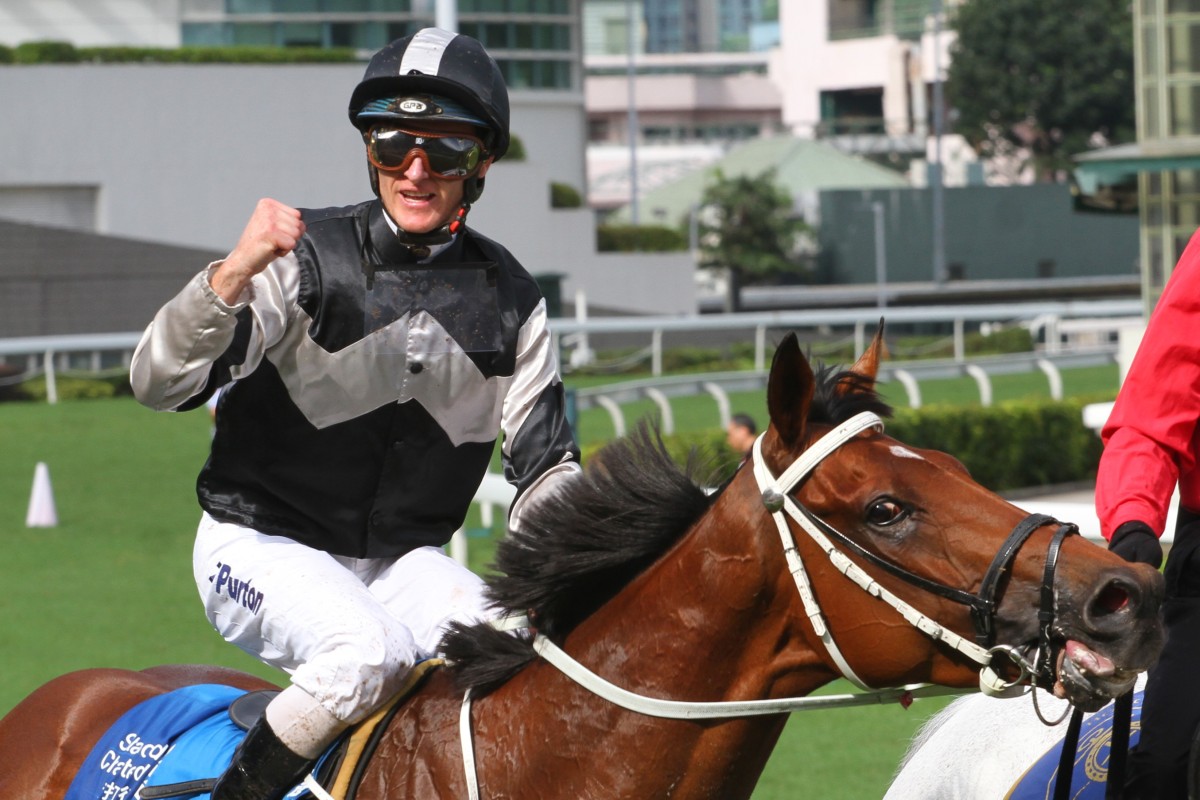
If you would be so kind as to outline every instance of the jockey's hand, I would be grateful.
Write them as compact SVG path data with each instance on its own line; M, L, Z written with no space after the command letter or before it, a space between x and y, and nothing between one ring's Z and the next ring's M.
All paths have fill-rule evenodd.
M1139 521L1131 521L1121 524L1112 535L1108 549L1130 562L1150 564L1156 568L1162 566L1163 552L1158 538L1146 523Z
M266 269L271 262L288 254L295 248L306 229L300 211L270 198L264 198L258 203L235 248L222 262L210 279L214 291L227 303L235 303L252 278Z

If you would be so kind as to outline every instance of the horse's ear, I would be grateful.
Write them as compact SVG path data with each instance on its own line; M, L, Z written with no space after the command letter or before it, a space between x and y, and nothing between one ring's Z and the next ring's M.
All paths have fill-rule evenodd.
M784 443L790 446L799 444L804 432L815 383L814 375L808 361L802 353L795 333L788 333L775 352L768 380L767 400L770 419Z
M887 356L886 347L883 337L883 319L881 318L877 331L868 347L851 368L850 371L868 379L869 387L873 388L881 360ZM840 381L835 389L838 394L844 394L850 391L863 388L863 384L846 381Z

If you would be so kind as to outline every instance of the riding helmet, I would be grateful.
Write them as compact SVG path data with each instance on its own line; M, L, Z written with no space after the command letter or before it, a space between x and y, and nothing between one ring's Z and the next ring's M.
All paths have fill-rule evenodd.
M352 123L363 132L383 118L406 119L406 115L395 107L386 112L374 101L412 95L429 95L449 98L461 112L442 117L484 125L490 132L489 155L494 159L500 159L508 150L510 114L508 92L500 68L480 43L472 37L435 28L425 28L412 35L395 41L378 51L369 62L362 80L353 91L349 106L349 116Z

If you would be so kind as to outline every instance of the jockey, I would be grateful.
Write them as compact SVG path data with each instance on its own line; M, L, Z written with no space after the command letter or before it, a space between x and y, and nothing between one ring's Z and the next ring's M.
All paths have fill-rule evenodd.
M1173 493L1178 486L1180 498L1173 543L1167 559L1164 616L1168 638L1161 656L1149 674L1143 700L1140 738L1128 761L1127 800L1187 797L1187 763L1194 734L1200 726L1200 696L1192 686L1195 667L1200 661L1200 429L1196 426L1200 416L1200 236L1197 232L1189 242L1151 316L1142 341L1101 435L1105 445L1097 476L1096 508L1109 549L1128 560L1159 566L1164 558L1160 543Z
M272 700L212 792L213 800L279 800L343 731L378 708L396 692L416 661L434 655L449 622L474 622L488 615L480 579L448 557L442 548L461 525L500 436L505 476L518 488L509 523L517 526L523 508L578 471L579 452L565 417L564 393L547 324L547 307L533 278L505 248L465 225L466 213L482 193L487 172L509 147L509 98L499 67L476 39L428 27L381 49L370 61L350 100L348 116L364 140L373 199L350 207L300 211L268 198L260 201L232 253L204 270L158 312L137 346L130 378L139 401L156 410L196 409L223 386L211 453L197 480L197 493L203 512L194 547L194 575L209 621L226 640L290 675L290 684Z

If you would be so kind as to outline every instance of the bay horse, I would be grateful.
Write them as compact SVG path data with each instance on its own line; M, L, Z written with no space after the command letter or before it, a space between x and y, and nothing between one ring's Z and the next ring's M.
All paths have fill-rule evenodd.
M443 644L450 668L439 669L390 718L357 787L357 800L392 798L748 798L787 720L786 706L749 709L755 702L791 702L844 675L869 688L926 683L962 688L975 687L982 669L992 690L1034 682L1089 708L1126 690L1161 649L1161 576L1149 566L1128 563L1046 517L1032 517L972 480L957 459L907 446L883 434L881 418L891 412L875 390L883 330L850 371L813 370L794 335L785 336L774 357L766 389L770 422L749 460L715 493L702 489L697 467L676 468L654 430L645 426L590 458L583 475L539 507L500 544L488 592L500 608L526 615L530 628L510 633L487 624L451 630ZM53 679L0 719L0 798L59 799L90 747L121 713L139 701L175 687L207 681L257 688L259 680L210 668L173 666L134 671L88 670ZM622 706L607 689L585 688L547 660L554 652L577 660L591 677L642 699ZM713 704L733 718L711 718Z

